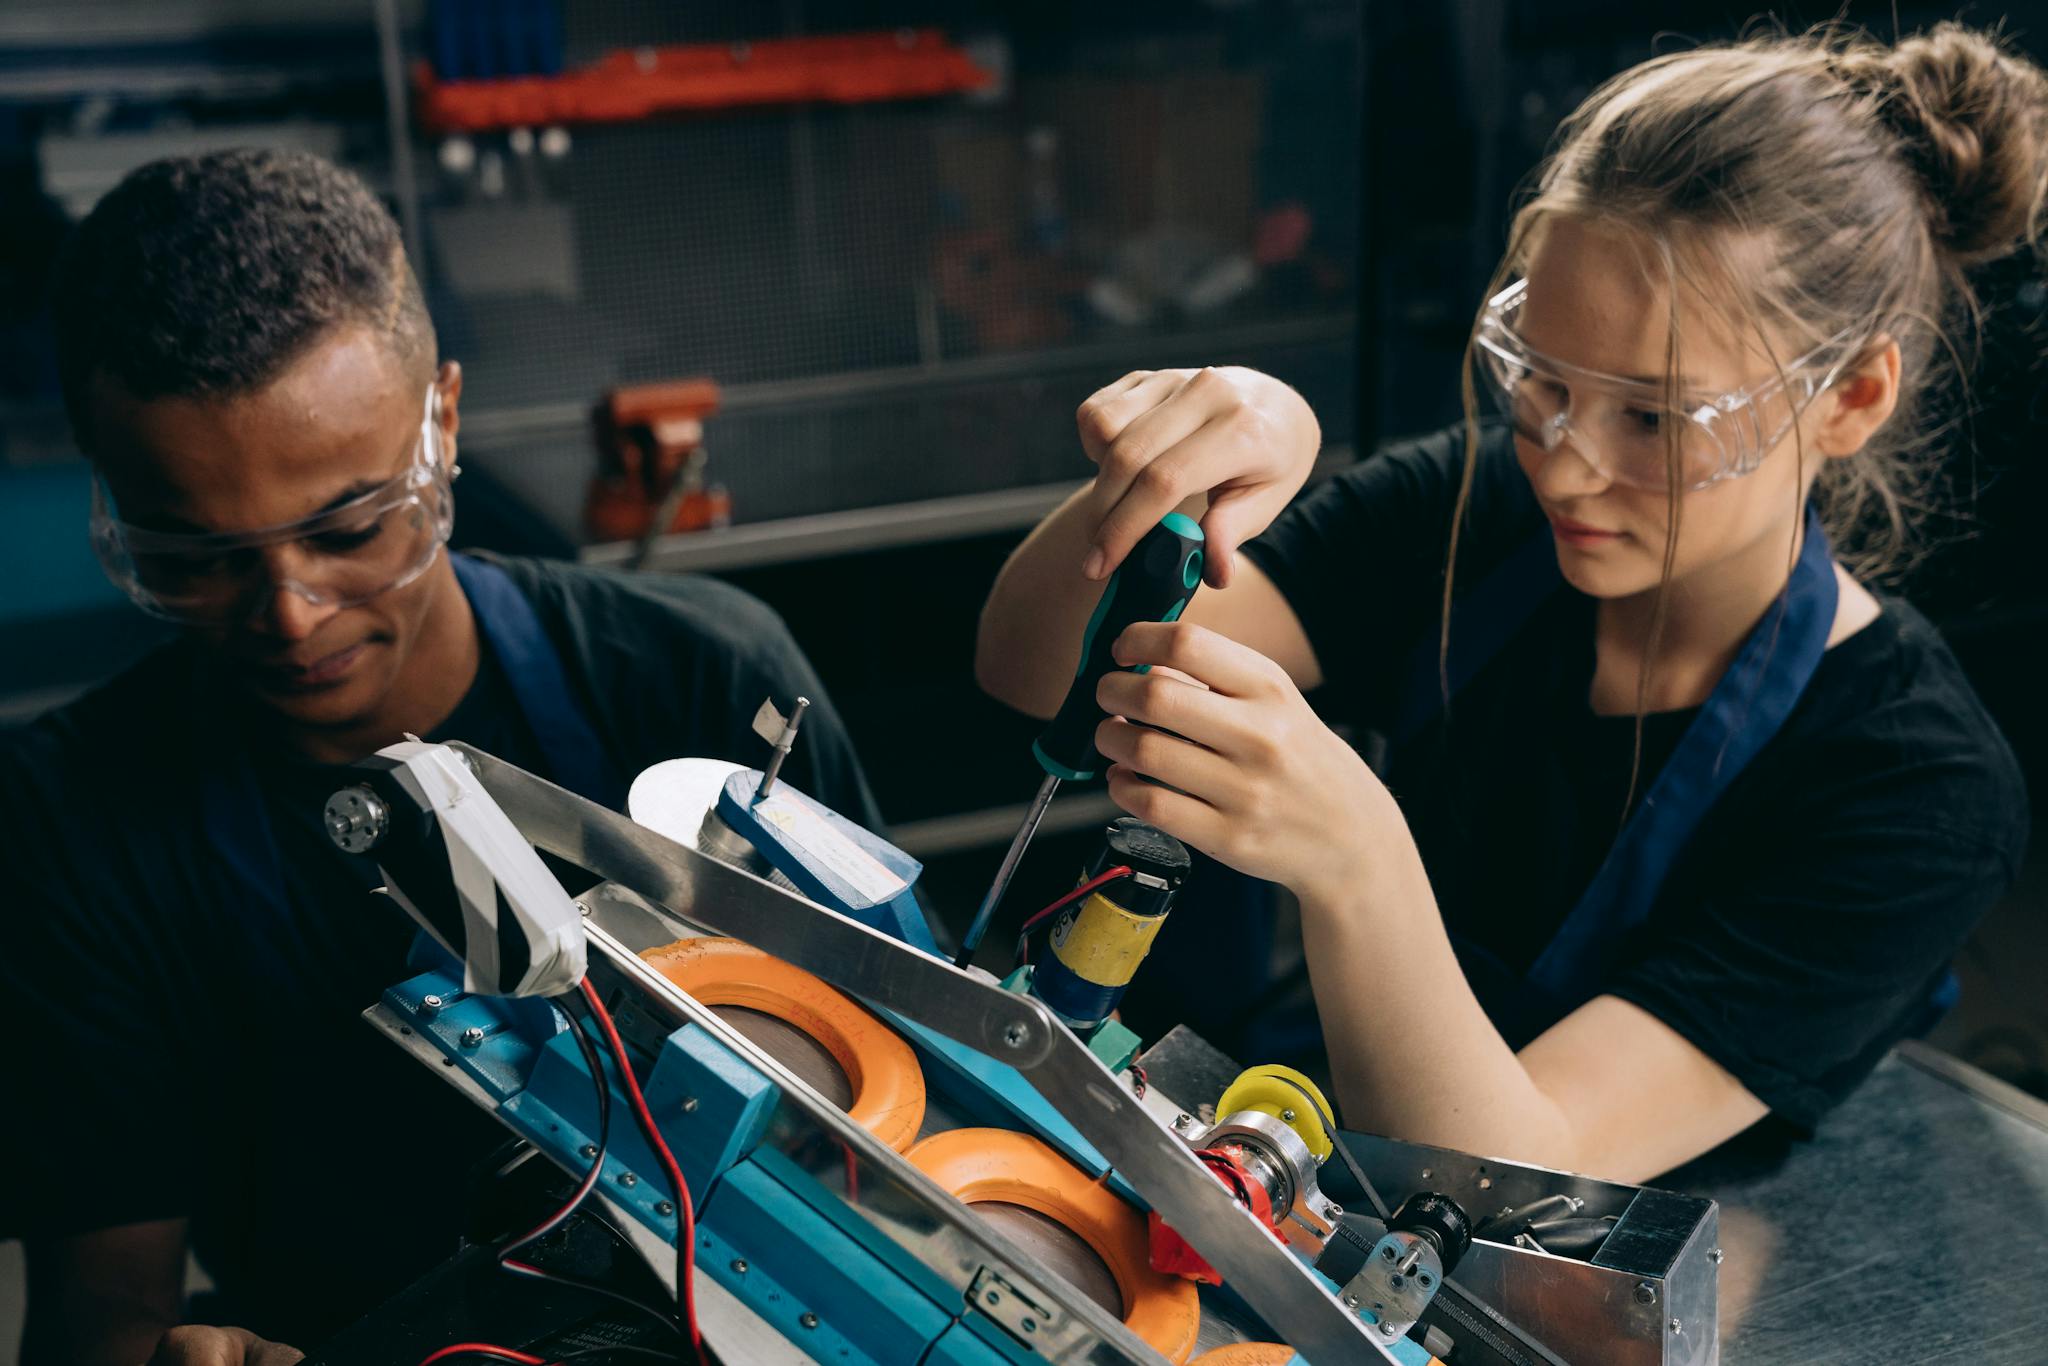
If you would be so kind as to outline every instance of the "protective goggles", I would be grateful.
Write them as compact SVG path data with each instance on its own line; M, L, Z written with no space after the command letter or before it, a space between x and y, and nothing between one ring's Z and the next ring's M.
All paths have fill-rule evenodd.
M133 601L154 615L194 625L227 625L249 620L278 590L288 590L316 605L353 606L410 583L427 570L450 535L453 517L451 483L460 470L442 461L435 389L430 386L414 452L405 469L384 483L324 512L290 523L244 533L182 533L158 531L119 521L102 481L94 479L90 537L105 572Z
M1665 385L1604 374L1551 358L1526 345L1515 326L1526 295L1526 281L1517 281L1488 301L1476 335L1480 386L1522 437L1553 453L1569 435L1576 452L1606 479L1640 489L1693 491L1753 471L1791 428L1804 407L1834 382L1848 358L1846 354L1822 371L1819 358L1851 336L1847 329L1783 367L1781 376L1733 392L1680 399L1674 406ZM1673 431L1677 453L1675 473L1670 457Z

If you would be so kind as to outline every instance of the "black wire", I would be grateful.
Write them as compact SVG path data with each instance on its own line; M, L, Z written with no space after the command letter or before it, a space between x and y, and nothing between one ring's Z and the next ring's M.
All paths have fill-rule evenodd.
M599 1284L532 1265L513 1266L506 1264L515 1254L564 1224L581 1206L601 1176L608 1148L611 1100L606 1074L596 1046L574 1011L575 1002L563 1011L596 1088L598 1123L596 1149L591 1166L575 1197L536 1229L498 1249L497 1260L501 1270L509 1274L569 1287L618 1301L656 1319L671 1331L682 1335L682 1327L667 1310Z

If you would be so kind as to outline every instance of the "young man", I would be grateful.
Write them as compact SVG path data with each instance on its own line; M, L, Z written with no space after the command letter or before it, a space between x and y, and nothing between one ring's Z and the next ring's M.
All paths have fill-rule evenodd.
M789 779L857 821L875 823L872 802L834 709L780 621L760 603L712 581L629 576L448 554L461 369L437 358L434 333L393 221L359 180L311 156L243 151L156 163L131 174L79 227L55 283L60 365L73 425L98 477L92 533L110 573L142 606L184 624L182 637L77 702L0 739L0 851L9 891L0 913L0 991L16 1027L0 1062L0 1235L27 1238L31 1291L24 1363L284 1363L343 1325L453 1250L468 1167L503 1137L492 1122L358 1020L382 989L408 976L409 922L372 891L374 868L333 848L320 825L323 802L355 761L408 733L469 742L615 807L640 768L675 755L763 758L748 722L763 699L813 699ZM217 1283L209 1303L182 1304L188 1246Z

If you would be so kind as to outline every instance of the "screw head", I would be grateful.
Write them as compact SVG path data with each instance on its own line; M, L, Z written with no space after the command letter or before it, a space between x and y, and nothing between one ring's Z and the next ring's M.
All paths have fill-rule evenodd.
M1184 1131L1192 1125L1193 1121L1192 1116L1186 1113L1180 1113L1175 1116L1171 1126L1177 1131Z
M1022 1046L1028 1037L1028 1032L1022 1025L1013 1023L1005 1028L1003 1036L1005 1044L1012 1048L1018 1048Z
M1433 1175L1432 1169L1427 1168L1423 1168L1420 1173L1421 1179L1426 1181L1431 1179Z
M1724 1256L1723 1250L1717 1247L1709 1250L1707 1255L1710 1262L1717 1266L1722 1263Z
M1325 1219L1334 1221L1341 1217L1343 1211L1341 1207L1333 1202L1328 1202L1323 1206L1322 1213Z
M429 994L422 997L420 1004L420 1008L422 1012L430 1013L438 1011L444 1006L443 998L436 994Z
M632 1187L637 1185L638 1179L636 1175L631 1172L622 1172L618 1178L619 1184L625 1187Z
M1390 1320L1382 1319L1378 1324L1378 1329L1382 1335L1390 1337L1395 1336L1395 1329L1394 1325Z
M656 1213L663 1216L668 1216L673 1214L675 1210L675 1206L669 1201L664 1200L658 1202L655 1206Z
M1348 1294L1343 1297L1343 1302L1346 1307L1354 1310L1359 1308L1361 1303L1358 1296Z
M1294 1123L1297 1117L1296 1112L1290 1108L1283 1108L1280 1117L1283 1122L1290 1124Z
M697 1097L692 1096L684 1098L681 1104L681 1109L686 1113L693 1113L698 1109L700 1103Z
M593 1144L586 1144L579 1149L579 1154L587 1160L596 1158L598 1151L597 1147Z
M814 1312L805 1311L799 1318L800 1325L806 1329L816 1329L819 1325L819 1316Z
M1682 1335L1683 1329L1683 1325L1681 1320L1674 1317L1669 1322L1669 1329L1672 1335L1676 1336Z
M1635 1301L1640 1304L1647 1305L1656 1303L1657 1297L1657 1291L1654 1285L1646 1281L1637 1283L1633 1293Z
M1021 1327L1025 1333L1032 1333L1036 1331L1037 1324L1032 1318L1026 1318L1021 1321Z
M746 1274L748 1270L748 1264L745 1259L734 1259L730 1264L732 1271L738 1274Z
M460 1041L463 1046L473 1048L478 1046L485 1040L485 1031L481 1028L474 1025L465 1029L460 1036Z
M992 1289L984 1293L984 1302L991 1305L999 1304L1001 1300L1001 1294L997 1291Z

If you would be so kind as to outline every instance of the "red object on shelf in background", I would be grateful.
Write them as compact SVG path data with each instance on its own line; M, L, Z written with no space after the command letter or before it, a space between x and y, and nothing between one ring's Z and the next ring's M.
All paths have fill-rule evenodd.
M420 125L431 133L477 132L508 127L629 122L671 112L716 110L740 106L808 102L862 103L928 97L983 89L996 79L936 29L907 29L893 32L617 49L594 64L552 76L527 76L488 80L440 81L426 62L415 64L414 79Z
M704 420L717 411L721 394L716 383L705 378L616 388L609 391L595 413L600 472L590 481L584 519L591 535L601 541L637 540L652 534L693 531L730 524L732 502L725 488L705 481Z

